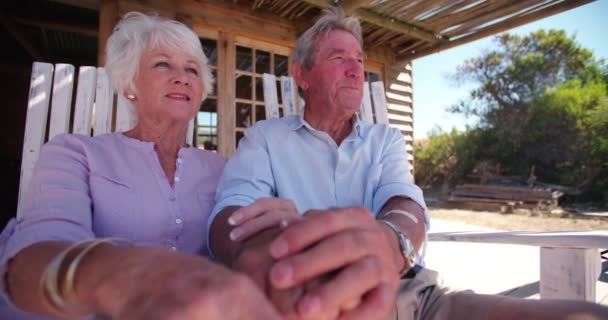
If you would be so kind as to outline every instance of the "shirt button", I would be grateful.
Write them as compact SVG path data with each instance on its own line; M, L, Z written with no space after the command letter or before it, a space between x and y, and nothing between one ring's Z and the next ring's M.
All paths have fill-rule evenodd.
M173 246L169 248L171 249L169 250L173 251L176 251L178 249L174 246Z
M181 224L182 222L183 221L179 218L178 218L175 220L176 224Z
M176 176L175 178L174 176L174 181L177 182L181 181L180 180L180 178Z

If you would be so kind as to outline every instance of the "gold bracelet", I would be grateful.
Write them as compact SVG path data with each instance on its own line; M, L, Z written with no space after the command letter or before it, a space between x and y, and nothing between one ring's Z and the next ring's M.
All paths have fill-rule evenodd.
M65 297L74 297L75 295L74 279L77 268L84 256L97 246L106 243L111 243L112 239L107 238L96 240L88 244L85 248L81 250L75 258L71 261L65 274L65 277L63 282L62 291Z
M55 256L47 266L44 271L41 278L41 282L44 294L47 299L47 303L51 305L56 311L63 313L65 306L65 300L59 290L59 275L60 269L63 264L65 259L70 252L85 243L92 240L83 240L85 241L80 241L73 244L68 247Z
M46 294L55 310L64 313L67 311L66 297L73 297L75 293L74 281L77 268L84 256L97 246L104 243L108 243L115 244L117 242L131 243L130 241L118 238L100 238L102 239L86 240L78 242L65 249L56 256L47 267L43 275L43 287ZM87 244L70 262L63 281L59 284L59 273L65 259L70 252L83 244ZM75 311L76 305L72 303L70 307L70 311Z

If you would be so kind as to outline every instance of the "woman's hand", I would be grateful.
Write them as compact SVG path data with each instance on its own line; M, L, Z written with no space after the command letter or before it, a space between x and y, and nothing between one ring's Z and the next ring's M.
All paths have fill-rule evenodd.
M234 227L230 233L230 239L234 241L244 241L260 232L269 228L279 226L283 228L296 221L301 219L294 202L288 199L276 198L260 198L250 205L245 207L240 208L231 215L228 220L229 224Z
M260 289L245 275L234 272L200 257L192 256L154 248L125 248L131 252L128 257L113 270L104 274L93 287L95 310L100 310L113 319L122 320L178 319L182 320L215 319L280 319L279 315ZM93 271L94 265L87 265L87 273ZM77 287L78 290L85 287Z

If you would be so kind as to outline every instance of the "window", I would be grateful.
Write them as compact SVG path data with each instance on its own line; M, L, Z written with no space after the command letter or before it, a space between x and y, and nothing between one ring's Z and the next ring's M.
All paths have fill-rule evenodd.
M235 84L235 130L234 134L236 147L244 134L245 129L253 125L255 122L266 119L266 111L264 105L263 83L262 76L265 73L269 73L274 74L278 77L288 75L289 60L287 56L273 52L242 45L237 45L236 50L234 78ZM281 104L280 89L279 90L279 104ZM283 114L281 106L279 114ZM278 79L277 84L277 89L280 83Z
M195 119L195 139L194 143L197 148L215 151L218 147L218 127L217 110L218 106L217 95L217 57L218 53L216 40L208 39L201 39L201 43L205 54L209 60L209 65L215 80L213 90L201 105L197 116Z

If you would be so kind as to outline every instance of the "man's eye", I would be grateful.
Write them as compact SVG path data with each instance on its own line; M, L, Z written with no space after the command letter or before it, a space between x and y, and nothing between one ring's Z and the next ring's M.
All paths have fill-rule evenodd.
M199 73L197 69L193 68L187 68L186 71L191 73L195 75L198 75Z
M167 67L170 65L166 62L162 61L161 62L157 62L154 66L155 67Z

